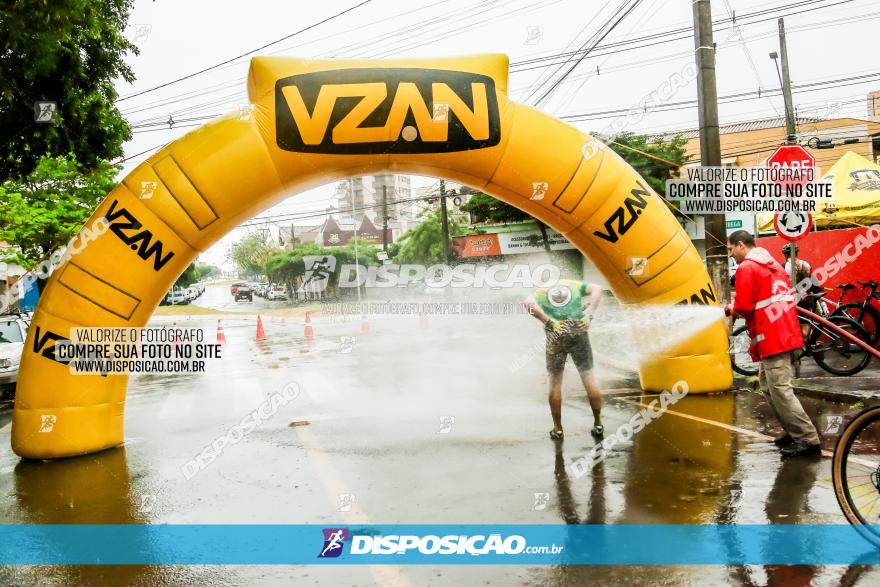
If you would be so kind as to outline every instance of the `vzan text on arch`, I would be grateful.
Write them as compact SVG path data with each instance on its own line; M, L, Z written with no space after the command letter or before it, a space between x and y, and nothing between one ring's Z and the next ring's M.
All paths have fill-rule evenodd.
M412 68L358 68L300 74L278 80L275 86L276 143L280 149L296 152L334 154L422 154L474 150L498 145L501 137L500 119L494 81L488 76L466 72Z

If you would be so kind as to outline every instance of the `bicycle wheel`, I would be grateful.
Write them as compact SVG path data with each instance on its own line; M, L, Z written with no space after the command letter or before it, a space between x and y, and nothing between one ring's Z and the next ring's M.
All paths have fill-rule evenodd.
M870 304L865 307L860 303L850 303L841 305L831 315L845 315L862 324L866 331L868 336L868 341L873 347L880 338L880 310Z
M844 429L836 444L832 460L832 480L836 498L847 520L868 540L880 546L880 482L880 406L872 406L856 414Z
M810 336L809 349L815 361L821 368L835 375L852 375L864 369L870 361L872 355L843 336L821 325L815 325ZM845 316L831 316L827 320L858 338L867 342L867 334L861 324Z
M759 363L752 360L749 350L751 340L746 325L735 328L729 337L729 353L733 370L742 375L747 376L752 376L757 375Z

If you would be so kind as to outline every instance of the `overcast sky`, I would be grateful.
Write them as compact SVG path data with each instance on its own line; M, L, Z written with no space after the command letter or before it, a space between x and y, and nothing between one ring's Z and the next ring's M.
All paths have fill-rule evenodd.
M479 53L507 53L512 64L577 48L608 23L626 0L431 0L424 2L372 0L342 16L254 53L312 57L380 58L448 56ZM739 29L726 22L716 35L719 96L779 88L776 70L768 54L778 49L776 16L785 15L792 83L797 85L880 72L877 46L880 0L794 0L763 2L755 0L712 0L713 18L718 23L735 13ZM142 53L128 58L137 78L134 84L118 83L120 98L147 90L258 48L357 5L364 0L326 0L319 2L200 0L137 0L127 33ZM597 57L587 56L540 108L559 117L632 108L676 72L685 72L694 60L692 30L661 36L654 36L693 26L690 0L643 0L596 48ZM177 120L226 114L247 103L245 81L250 55L212 71L120 102L120 109L135 128L134 139L125 145L126 156L148 151L124 164L127 173L153 151L208 119L180 123L172 128L147 125L173 117ZM866 93L880 87L880 77L821 86L817 90L795 92L794 100L801 116L866 118ZM627 124L627 131L651 133L697 127L697 108L685 105L658 109ZM514 100L532 103L560 74L542 85L557 67L541 62L512 68L509 93ZM721 124L777 116L783 112L782 98L775 94L720 105ZM295 196L261 214L320 210L332 195L333 185ZM619 112L571 121L584 131L603 131L620 116ZM669 102L695 100L696 80L681 87ZM216 259L243 231L235 230L207 258Z

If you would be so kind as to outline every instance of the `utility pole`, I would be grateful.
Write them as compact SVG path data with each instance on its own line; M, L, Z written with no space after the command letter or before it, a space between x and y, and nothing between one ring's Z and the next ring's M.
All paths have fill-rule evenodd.
M693 12L695 43L695 57L698 70L698 93L701 166L721 166L721 154L719 128L715 63L715 45L713 37L710 0L693 0ZM730 290L728 265L726 220L724 214L705 215L705 228L706 258L708 269L720 302L724 305L730 301Z
M295 248L296 247L295 236L295 229L294 224L292 221L290 228L290 240L291 248Z
M362 301L361 300L360 275L359 255L358 244L357 225L355 203L354 197L353 182L351 178L349 178L348 182L352 205L353 232L355 259L355 265L357 273L357 278L358 280L356 289L358 302Z
M449 230L448 225L446 199L445 181L441 179L440 182L440 197L441 219L443 245L444 261L446 265L449 265L450 261Z
M769 54L776 65L784 100L786 124L786 143L791 144L797 144L796 123L791 88L785 32L784 19L779 17L778 24L781 64L781 73L775 52ZM789 260L790 266L789 276L792 286L796 285L797 265L797 256L796 245L792 242L790 246Z
M792 144L797 143L796 130L796 125L789 72L787 49L785 35L784 19L779 17L778 22L779 37L781 58L781 80L784 98L786 119L787 143Z
M387 237L388 224L387 193L387 185L383 183L382 190L382 208L383 226L382 231L383 251L387 251L387 244L388 246Z

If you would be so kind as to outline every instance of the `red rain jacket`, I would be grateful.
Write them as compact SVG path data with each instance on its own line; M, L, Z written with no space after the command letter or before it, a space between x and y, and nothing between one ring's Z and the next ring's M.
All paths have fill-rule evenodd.
M757 360L802 347L803 341L797 316L794 293L791 288L789 279L782 266L775 261L765 248L758 247L751 249L736 271L736 292L733 304L733 314L745 318L751 339L750 352L753 360Z

